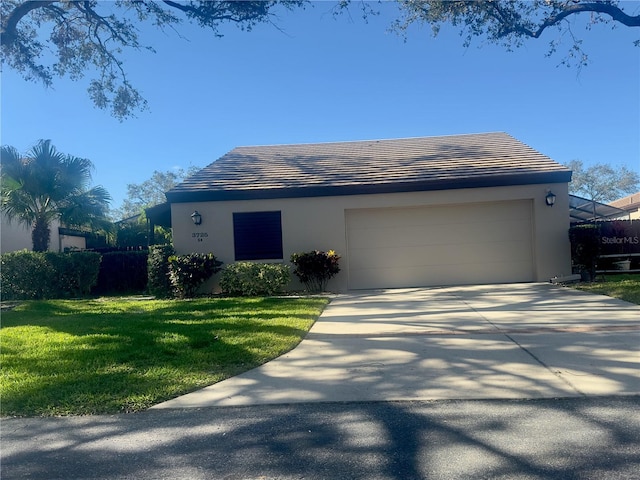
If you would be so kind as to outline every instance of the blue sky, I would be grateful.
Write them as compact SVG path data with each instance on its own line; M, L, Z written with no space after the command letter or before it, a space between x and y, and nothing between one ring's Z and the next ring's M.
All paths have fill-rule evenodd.
M193 165L203 167L237 146L360 140L504 131L563 164L578 158L588 165L600 162L622 165L640 172L640 49L632 45L640 36L640 29L598 25L586 32L580 19L573 27L590 57L590 65L580 70L558 66L564 55L545 57L551 35L527 42L525 46L512 52L477 39L470 48L464 48L457 31L447 27L434 39L428 27L410 29L407 41L387 29L395 16L393 3L375 4L382 14L364 23L357 11L334 18L329 2L316 2L303 11L281 12L276 22L280 29L264 24L247 33L228 25L221 39L186 23L177 29L184 38L141 26L142 41L153 46L158 53L128 52L124 57L131 82L141 90L151 108L122 123L92 105L86 94L87 81L58 81L52 90L25 81L8 69L2 72L1 142L26 152L40 138L51 139L59 151L91 159L95 165L94 184L104 185L113 197L112 208L119 207L126 194L126 184L146 181L154 170L163 171ZM626 4L629 12L640 11L640 4Z

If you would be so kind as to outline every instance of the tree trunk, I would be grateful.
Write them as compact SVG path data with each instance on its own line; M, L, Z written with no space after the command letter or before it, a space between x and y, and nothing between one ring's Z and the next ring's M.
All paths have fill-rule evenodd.
M33 251L40 252L44 252L48 250L50 241L50 229L49 222L43 219L35 219L32 235L33 247Z

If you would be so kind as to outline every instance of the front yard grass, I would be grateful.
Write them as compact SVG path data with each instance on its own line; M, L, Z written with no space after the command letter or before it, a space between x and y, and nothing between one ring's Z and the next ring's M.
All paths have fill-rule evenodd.
M617 298L640 305L640 275L636 274L618 274L616 275L608 275L599 279L599 281L595 282L575 285L577 289L594 293L601 294Z
M101 414L140 411L160 402L217 382L260 365L290 350L298 344L329 301L323 298L213 298L189 300L148 300L104 298L92 300L25 301L12 310L3 312L0 333L0 414L4 416L43 416Z

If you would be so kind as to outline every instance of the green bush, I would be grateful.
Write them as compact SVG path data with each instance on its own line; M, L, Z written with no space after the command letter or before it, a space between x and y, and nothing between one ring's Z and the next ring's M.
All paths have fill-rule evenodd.
M97 284L91 292L102 295L109 294L123 294L142 293L147 289L148 277L147 269L148 259L148 252L145 250L133 250L129 251L115 251L103 253Z
M0 280L2 284L2 300L67 298L87 295L96 284L101 260L101 254L93 252L80 252L64 253L42 252L24 251L3 254L1 261Z
M93 252L56 253L48 252L45 255L54 267L56 283L56 296L61 297L75 297L88 295L97 283L102 257L99 253Z
M46 280L54 277L53 266L47 263L43 252L31 252L25 251L14 252L3 254L1 258L0 273L0 278L2 290L2 300L27 299L36 299L51 298L52 294L52 284Z
M122 222L117 225L115 245L119 248L136 247L143 245L148 245L148 228L145 219L141 221L129 222Z
M220 284L223 293L236 296L270 296L282 291L282 290L290 281L290 269L288 265L267 263L238 262L227 266L223 270L221 275Z
M175 295L179 298L193 298L198 288L215 273L219 271L222 264L212 253L206 254L193 253L185 255L174 255L168 258L169 266L169 278Z
M341 257L332 250L325 252L316 250L314 251L299 253L295 253L291 255L291 261L296 267L293 273L295 274L310 292L320 292L325 291L328 281L340 271L339 262Z
M149 293L159 298L168 298L172 296L172 288L169 276L169 265L168 258L176 254L172 245L168 244L163 245L154 245L149 248L147 268L148 276L148 282L147 286Z

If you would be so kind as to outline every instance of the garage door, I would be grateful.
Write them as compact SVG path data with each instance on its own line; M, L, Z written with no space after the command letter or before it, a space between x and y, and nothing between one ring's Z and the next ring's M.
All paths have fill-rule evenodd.
M353 289L517 282L533 280L532 207L530 201L518 201L451 206L346 210L348 254L349 288Z

